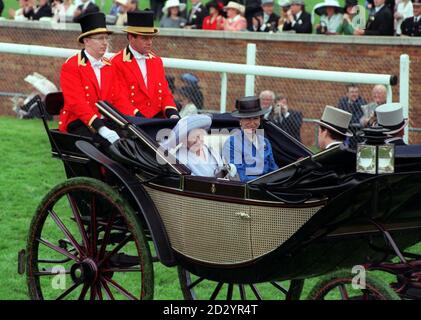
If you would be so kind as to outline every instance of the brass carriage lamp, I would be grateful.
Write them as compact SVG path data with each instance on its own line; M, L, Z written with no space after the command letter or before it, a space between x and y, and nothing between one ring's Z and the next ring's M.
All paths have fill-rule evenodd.
M362 136L366 139L364 142L357 145L357 166L356 171L359 173L378 174L389 173L394 173L394 163L395 153L394 144L385 144L385 139L388 138L387 134L390 130L379 127L364 128Z

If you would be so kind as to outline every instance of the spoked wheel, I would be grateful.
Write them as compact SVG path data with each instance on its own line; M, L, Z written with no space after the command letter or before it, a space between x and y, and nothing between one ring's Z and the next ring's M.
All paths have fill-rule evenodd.
M39 206L31 223L27 247L27 276L30 299L89 299L93 300L147 299L153 298L153 270L149 248L144 235L141 223L127 202L115 191L103 182L89 178L72 178L57 186L46 195Z
M365 286L363 282L353 283L353 280L357 275L350 272L352 271L343 269L332 273L326 276L321 280L317 284L311 291L308 297L309 300L400 300L399 297L387 283L377 278L371 274L365 272Z
M245 284L227 283L212 281L192 274L179 266L178 270L179 280L184 299L189 300L214 300L218 299L235 300L299 300L303 288L304 280L294 280L282 282L275 282L255 283Z

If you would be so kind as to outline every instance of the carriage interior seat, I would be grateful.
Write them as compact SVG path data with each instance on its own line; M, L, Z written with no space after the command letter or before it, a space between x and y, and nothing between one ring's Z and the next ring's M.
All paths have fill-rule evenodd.
M277 127L268 125L264 121L263 126L265 130L265 135L271 142L275 160L280 167L293 163L298 159L313 154L307 148ZM229 136L229 132L234 129L239 128L239 121L228 112L223 114L212 114L212 126L209 131L210 135L205 138L205 143L221 155L224 144ZM77 156L81 154L80 150L75 146L75 140L84 140L96 145L92 138L61 132L56 129L49 129L51 137L54 141L50 141L53 152L57 153L57 148L65 154L73 155ZM136 118L136 125L146 133L155 142L160 129L172 129L178 121L174 119L140 119ZM53 115L59 115L64 103L62 92L58 92L47 95L45 103L47 112Z
M81 154L80 150L75 146L75 140L83 140L94 144L93 138L73 134L60 132L58 129L53 129L46 127L46 131L47 129L51 135L51 138L49 134L50 142L52 149L53 154L56 155L58 151L57 148L59 148L62 153L68 155L77 156ZM47 95L45 99L45 109L50 115L55 116L59 115L64 105L64 100L62 92L55 92ZM42 107L40 112L43 112Z

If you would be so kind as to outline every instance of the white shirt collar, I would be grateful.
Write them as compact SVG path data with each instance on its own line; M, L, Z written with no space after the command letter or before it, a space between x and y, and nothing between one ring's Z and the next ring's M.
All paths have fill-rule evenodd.
M384 4L378 7L375 7L375 11L376 13L380 11L384 6Z
M298 20L300 17L302 13L302 11L298 12L295 16L296 16L296 20Z
M102 58L98 60L96 59L87 52L87 50L84 50L86 56L90 62L92 68L95 74L99 87L101 87L101 68L105 65L102 60Z
M389 143L394 141L403 140L402 137L393 137L388 139L387 140L386 138L385 143Z
M86 10L90 2L91 1L87 1L87 2L83 4L83 6L82 10Z
M129 44L129 48L136 60L140 60L149 59L149 55L142 54L137 51L130 45Z
M341 144L343 142L339 141L334 141L330 143L326 146L325 150L326 149L330 149L329 148L334 146L337 145Z
M92 67L96 67L100 68L104 66L105 65L102 60L102 58L97 60L86 51L88 50L84 50L84 52L90 62L92 66Z

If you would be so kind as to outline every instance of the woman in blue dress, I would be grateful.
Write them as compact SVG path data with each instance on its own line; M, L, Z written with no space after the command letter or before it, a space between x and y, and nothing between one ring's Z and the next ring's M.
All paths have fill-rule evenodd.
M254 179L260 176L278 169L278 167L274 159L271 145L268 139L264 137L264 133L263 129L259 129L263 115L270 111L267 109L262 109L260 105L260 101L258 97L253 96L246 97L236 100L236 111L232 112L232 116L238 118L240 122L241 129L235 131L224 144L223 155L227 162L236 166L239 177L241 181L246 182Z

